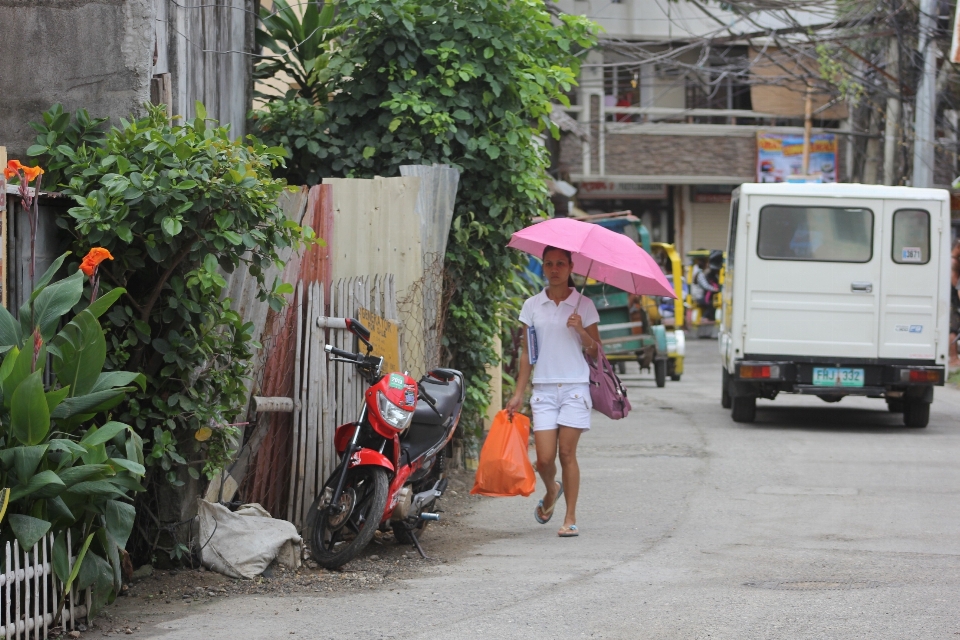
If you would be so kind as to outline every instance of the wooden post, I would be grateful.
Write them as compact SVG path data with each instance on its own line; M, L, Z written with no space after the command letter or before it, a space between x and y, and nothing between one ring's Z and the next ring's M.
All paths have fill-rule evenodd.
M812 87L808 86L806 89L805 106L805 115L802 163L802 173L805 177L809 175L809 168L811 141L812 117Z

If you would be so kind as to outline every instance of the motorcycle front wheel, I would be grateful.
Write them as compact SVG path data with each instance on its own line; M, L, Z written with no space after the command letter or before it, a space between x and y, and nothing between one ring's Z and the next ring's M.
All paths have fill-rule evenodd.
M307 523L304 533L310 545L312 559L323 568L334 569L342 566L355 558L371 540L377 530L387 502L389 483L386 470L379 467L361 466L348 469L338 507L340 512L332 514L323 502L325 494L332 494L332 487L336 487L339 471L334 472L308 512Z

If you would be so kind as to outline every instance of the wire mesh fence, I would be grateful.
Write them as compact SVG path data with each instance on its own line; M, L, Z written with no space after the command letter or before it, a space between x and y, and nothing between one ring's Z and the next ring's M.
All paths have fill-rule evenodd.
M442 255L432 254L424 257L423 276L398 294L397 307L400 327L402 358L403 365L414 377L418 377L441 364L441 344L444 319L448 297L444 295L443 284L443 276L444 264Z

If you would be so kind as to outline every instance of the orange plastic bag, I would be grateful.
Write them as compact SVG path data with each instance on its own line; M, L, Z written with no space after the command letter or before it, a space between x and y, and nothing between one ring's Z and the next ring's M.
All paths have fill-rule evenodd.
M527 496L534 492L536 485L534 470L528 456L528 443L530 424L530 418L515 412L512 422L505 411L500 411L495 417L481 452L474 486L470 493L496 497Z

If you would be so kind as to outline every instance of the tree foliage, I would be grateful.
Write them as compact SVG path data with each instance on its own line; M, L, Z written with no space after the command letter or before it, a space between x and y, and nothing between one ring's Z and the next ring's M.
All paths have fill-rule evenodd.
M117 409L121 419L135 426L149 444L148 465L164 471L169 482L179 484L175 468L201 446L224 457L229 449L222 445L236 430L227 427L243 408L251 353L260 346L251 338L252 323L246 323L222 296L226 282L223 275L245 263L258 282L260 299L278 310L291 285L264 281L264 269L278 261L280 249L313 235L286 219L276 204L285 182L271 178L270 169L281 161L282 149L269 149L250 136L246 141L232 140L228 129L207 120L203 104L196 104L197 117L172 126L162 108L149 106L146 118L123 122L92 146L61 144L80 123L57 116L30 151L64 167L60 189L77 203L58 223L75 238L75 247L95 242L110 250L115 260L101 265L102 288L123 287L123 300L104 317L109 347L107 369L144 371L148 387ZM198 470L190 465L190 475L198 477ZM208 458L207 471L216 467Z
M300 15L284 0L274 0L272 8L260 7L260 19L256 34L256 44L273 55L260 59L254 70L255 79L268 80L284 74L294 83L287 93L289 98L297 94L312 103L326 101L325 86L333 70L328 67L336 36L344 32L349 25L333 23L336 17L336 2L329 0L322 2L311 1L302 4L302 11Z
M51 556L53 568L63 584L74 583L79 589L95 585L92 615L120 592L120 553L131 534L135 513L128 494L144 490L140 482L145 473L142 440L129 425L113 419L110 411L143 381L143 376L134 372L103 372L108 349L99 319L125 291L119 287L89 305L81 303L85 276L79 269L60 281L50 283L67 256L59 257L39 282L16 318L0 306L0 352L5 353L0 368L0 487L10 488L9 503L0 528L0 545L15 538L27 551L48 532L56 534ZM60 324L77 305L81 308L60 331ZM69 555L77 555L76 569L71 575ZM72 549L68 548L65 531L72 530ZM48 388L43 383L45 372L52 381ZM51 355L52 371L44 371Z
M251 120L258 131L258 135L264 143L284 150L285 165L274 167L274 177L282 177L292 184L313 186L321 182L326 165L318 156L321 141L325 135L327 118L326 109L299 96L275 100L267 103L263 109L250 114Z
M544 177L548 161L540 135L559 133L549 119L552 102L568 103L564 94L575 82L580 64L576 52L595 44L594 25L582 17L563 15L555 19L538 0L477 0L473 2L450 2L446 0L346 0L340 4L341 19L358 25L330 60L332 101L325 105L326 126L313 137L321 174L352 177L395 176L401 164L446 163L460 168L462 173L446 260L448 281L455 289L445 328L444 345L450 360L469 377L467 412L476 421L489 398L485 365L499 361L491 342L497 333L501 304L517 254L505 248L510 236L548 208Z

